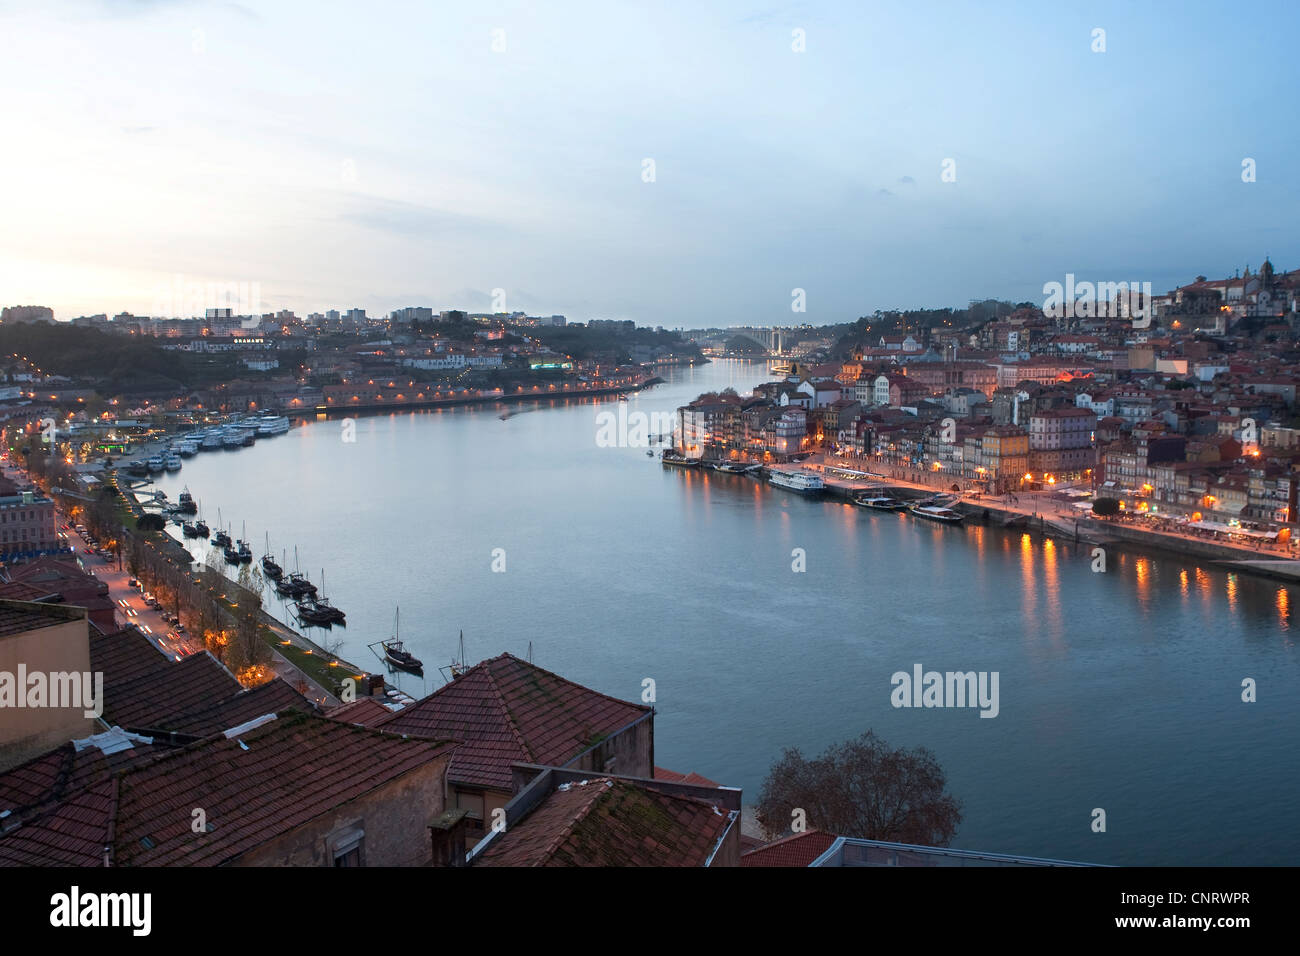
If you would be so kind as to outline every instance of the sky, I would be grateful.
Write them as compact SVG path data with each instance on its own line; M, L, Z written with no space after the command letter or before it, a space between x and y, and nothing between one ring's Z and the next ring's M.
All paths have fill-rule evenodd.
M184 314L196 291L237 288L262 311L364 308L373 316L406 306L621 319L665 328L845 322L878 309L957 306L985 297L1043 302L1048 281L1150 281L1154 291L1272 261L1276 269L1300 268L1296 34L1300 4L1168 3L676 3L113 0L0 1L0 305L47 304L60 320L93 313Z

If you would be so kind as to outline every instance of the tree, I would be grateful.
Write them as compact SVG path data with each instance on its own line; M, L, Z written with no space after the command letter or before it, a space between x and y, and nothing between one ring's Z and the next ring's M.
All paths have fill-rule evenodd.
M137 528L141 531L163 531L166 526L165 519L160 515L147 513L140 516L137 520Z
M1099 516L1106 517L1112 516L1118 513L1120 509L1120 503L1117 499L1105 497L1095 499L1092 506L1093 513Z
M796 810L802 810L808 827L843 836L929 846L947 846L962 819L959 801L945 792L946 776L930 751L922 746L911 750L893 748L869 730L857 738L829 747L821 756L808 760L795 748L788 748L773 766L761 788L757 810L758 821L772 836L789 830Z

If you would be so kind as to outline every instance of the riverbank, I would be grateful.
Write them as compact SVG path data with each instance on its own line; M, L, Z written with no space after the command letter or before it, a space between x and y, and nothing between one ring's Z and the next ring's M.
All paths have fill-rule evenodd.
M346 405L323 404L310 408L295 408L282 412L287 417L298 420L358 412L369 412L477 406L557 399L595 397L636 392L663 380L651 377L635 383L586 389L543 390L535 386L532 391L468 396L458 398L404 399L391 401L349 401Z
M370 677L368 672L345 660L273 616L262 606L259 612L258 623L262 638L272 652L274 673L323 706L336 706L341 703L343 678L351 677L360 682ZM261 597L235 580L210 567L195 568L195 560L183 543L165 531L147 533L146 542L158 547L162 557L177 567L196 575L195 586L208 589L232 617L238 614L238 608L255 596L260 604ZM146 513L134 487L122 489L125 506L135 517ZM202 634L195 634L200 642Z
M1017 496L989 496L967 490L951 491L953 482L946 475L934 483L917 480L922 473L872 461L850 465L811 459L799 465L822 475L828 496L847 500L864 491L882 492L901 499L913 499L942 493L954 497L953 509L989 525L1029 531L1073 542L1208 561L1236 572L1300 584L1300 560L1282 553L1136 526L1120 520L1100 518L1052 495L1060 492L1027 492ZM836 476L830 472L849 469L869 471L882 477L851 479Z

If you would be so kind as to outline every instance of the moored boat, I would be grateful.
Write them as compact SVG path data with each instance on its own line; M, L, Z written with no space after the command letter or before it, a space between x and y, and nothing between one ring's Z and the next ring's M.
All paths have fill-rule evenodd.
M400 617L400 608L395 619L395 629L393 638L388 641L380 641L385 658L389 663L398 668L423 677L423 665L421 661L405 649L400 637L399 621Z
M668 466L691 468L698 468L701 464L701 459L696 459L688 458L676 452L666 449L661 454L660 459L663 465Z
M769 472L769 481L773 486L811 496L820 495L825 489L825 484L821 476L803 470L787 471L774 469Z
M855 505L874 510L895 512L907 509L906 503L893 497L864 494L855 496L852 500Z
M915 516L942 523L953 524L958 524L964 519L964 515L940 504L930 503L924 503L911 506L908 511Z

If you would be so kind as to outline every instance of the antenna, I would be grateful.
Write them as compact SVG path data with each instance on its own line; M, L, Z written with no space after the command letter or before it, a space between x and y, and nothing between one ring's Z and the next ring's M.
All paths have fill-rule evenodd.
M533 645L531 639L528 644L527 660L531 665L533 656Z

